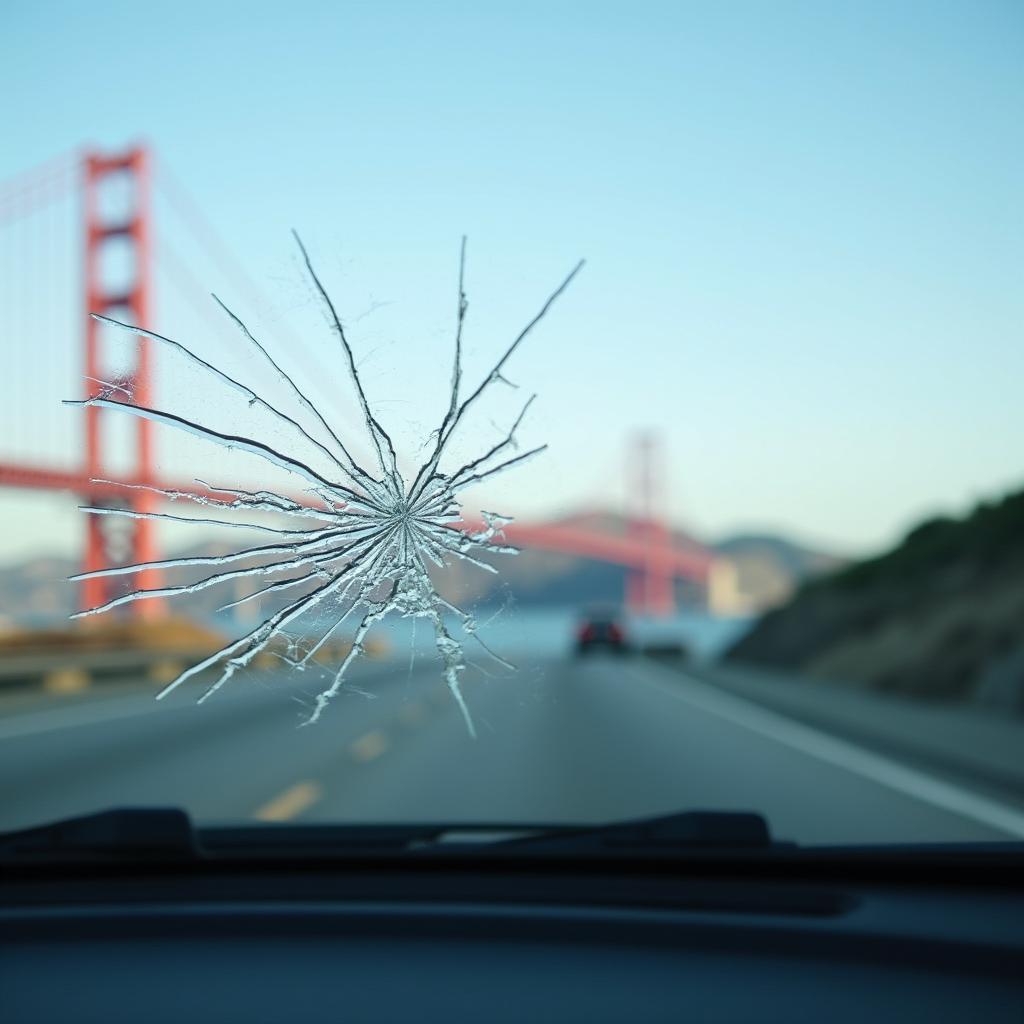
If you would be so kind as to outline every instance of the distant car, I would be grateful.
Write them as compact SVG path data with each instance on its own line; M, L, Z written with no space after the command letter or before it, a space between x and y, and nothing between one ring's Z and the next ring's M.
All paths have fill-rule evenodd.
M595 650L601 649L621 654L629 650L629 642L622 617L616 608L598 607L585 611L577 627L576 640L576 651L578 655L583 655Z

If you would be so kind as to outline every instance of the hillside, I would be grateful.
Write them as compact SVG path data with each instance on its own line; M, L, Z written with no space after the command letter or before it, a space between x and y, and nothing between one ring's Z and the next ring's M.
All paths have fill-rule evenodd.
M937 518L918 525L895 549L805 584L788 604L767 614L729 653L729 658L909 695L948 699L967 698L1014 707L1024 706L1024 490L992 503L982 504L964 519Z

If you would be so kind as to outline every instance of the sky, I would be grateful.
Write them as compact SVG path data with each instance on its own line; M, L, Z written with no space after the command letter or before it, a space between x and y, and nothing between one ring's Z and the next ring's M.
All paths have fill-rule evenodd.
M884 548L925 515L963 510L1024 483L1024 7L1017 2L631 3L18 3L1 7L0 185L45 160L89 146L110 151L143 139L156 154L157 171L189 196L266 299L259 311L190 236L167 193L157 191L156 327L230 363L238 347L183 278L236 302L299 369L313 395L346 430L359 428L336 348L298 259L290 229L299 229L346 319L375 408L412 452L443 413L450 367L460 236L468 235L467 372L481 375L581 256L587 267L509 365L511 389L479 431L490 442L523 397L537 391L523 441L550 443L544 456L472 497L476 505L531 519L585 507L630 508L638 471L630 439L652 430L661 441L660 504L673 519L705 537L768 529L851 555ZM74 197L46 219L0 227L0 323L10 397L0 414L0 455L64 465L80 458L80 423L58 401L82 385ZM8 493L0 496L0 562L77 549L83 530L72 500ZM161 362L156 391L164 407L222 413L216 393ZM160 468L170 474L228 471L220 456L160 435Z

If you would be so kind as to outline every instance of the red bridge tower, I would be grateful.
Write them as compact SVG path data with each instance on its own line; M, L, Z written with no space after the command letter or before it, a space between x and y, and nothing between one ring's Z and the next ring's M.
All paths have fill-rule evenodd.
M665 554L671 550L672 540L662 506L665 494L654 494L657 481L664 487L665 475L658 435L649 432L639 435L633 442L633 451L627 469L636 476L630 483L630 493L638 496L637 507L626 510L629 517L629 534L643 544L645 551L643 566L629 569L626 581L626 606L632 613L662 616L671 615L675 610L674 574Z
M147 328L150 316L152 251L149 154L141 147L114 156L86 153L83 163L82 195L84 223L85 375L86 397L95 397L111 384L132 393L135 405L151 406L152 356L149 340L138 337L134 365L115 374L105 368L103 346L104 327L87 314L100 313ZM114 565L155 560L158 556L153 520L94 515L88 517L84 570L91 571ZM101 409L85 408L85 474L89 480L108 477L103 458ZM135 418L134 468L127 474L134 482L151 483L155 480L151 421ZM132 276L127 285L112 291L105 280L105 253L118 240L129 249ZM112 218L104 198L120 175L130 195L129 209ZM84 607L92 607L110 598L110 581L101 577L84 581ZM154 510L157 496L143 491L127 491L122 506L144 514ZM154 618L163 614L160 598L131 603L130 610L139 617ZM156 570L143 570L133 578L132 588L151 588L160 584ZM108 489L99 490L86 496L93 505L115 506Z

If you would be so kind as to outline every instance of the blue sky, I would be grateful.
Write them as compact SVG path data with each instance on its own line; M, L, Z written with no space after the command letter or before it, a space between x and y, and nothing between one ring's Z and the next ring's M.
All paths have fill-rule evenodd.
M480 496L480 503L526 517L592 504L624 505L628 437L655 428L665 442L670 513L705 534L769 527L856 553L887 544L922 515L964 506L1024 482L1024 200L1024 7L1017 3L721 3L28 4L8 2L0 15L3 40L0 181L86 141L105 148L147 138L286 320L327 364L334 354L297 265L288 230L301 229L343 309L352 317L387 302L352 328L380 407L412 439L444 400L459 235L470 235L470 361L482 369L579 257L589 260L584 274L510 369L513 379L540 394L530 436L552 443L545 458ZM78 530L71 503L0 496L3 561L32 549L73 550ZM69 311L50 331L48 364L73 374L78 348L72 263L66 301L29 281L11 298L32 310L63 302ZM159 286L157 325L203 343L204 324L170 287ZM50 401L28 383L0 419L5 435ZM169 216L156 229L213 288L222 285L188 255L188 241ZM0 227L0 276L14 282L18 252ZM5 351L24 353L25 313L6 323ZM343 387L319 376L315 387L347 415ZM59 421L52 462L68 452L74 427ZM172 439L160 440L168 467L185 456ZM175 376L160 378L160 400L175 403Z

